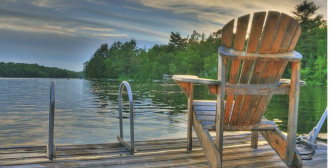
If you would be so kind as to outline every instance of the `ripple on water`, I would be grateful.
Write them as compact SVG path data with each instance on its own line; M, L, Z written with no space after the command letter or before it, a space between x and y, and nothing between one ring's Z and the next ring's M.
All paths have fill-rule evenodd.
M55 142L60 144L102 143L116 141L116 136L119 132L118 113L118 87L121 82L103 82L73 79L69 80L65 79L56 79ZM49 88L52 79L0 79L0 138L1 146L34 145L43 145L47 144L48 138ZM133 93L135 132L135 140L186 137L186 126L187 100L180 88L176 83L164 83L130 82ZM325 88L305 88L301 89L299 112L298 133L308 133L317 123L326 106L326 97ZM276 122L280 127L282 131L286 131L288 110L288 99L281 96L275 96L267 111L266 117ZM124 130L125 138L129 138L129 107L127 93L123 93L123 116ZM206 86L201 85L195 86L195 99L215 99L215 96L208 94ZM326 132L326 127L323 126L322 132Z

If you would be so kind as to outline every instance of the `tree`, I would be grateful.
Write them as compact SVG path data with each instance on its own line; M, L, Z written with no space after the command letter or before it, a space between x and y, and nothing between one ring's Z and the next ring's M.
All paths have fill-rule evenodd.
M303 57L301 62L302 66L301 76L303 80L306 80L308 84L313 85L322 85L326 83L326 64L325 65L322 63L326 63L326 55L322 54L326 52L326 43L327 39L326 38L327 34L326 27L326 21L324 20L322 15L318 15L314 16L319 8L320 6L315 5L314 2L308 2L305 0L300 4L295 6L295 10L291 12L295 15L294 17L299 21L302 31L300 38L295 49L297 51L301 53Z
M64 69L57 68L53 67L49 67L41 66L37 64L16 63L10 62L8 63L0 62L0 76L3 77L21 77L28 78L26 77L49 78L76 78L80 77L80 72L75 72Z
M296 5L294 12L293 10L292 13L296 16L294 17L298 20L302 27L302 31L305 32L309 22L312 19L310 19L316 12L320 7L320 6L315 5L314 2L307 2L307 0L306 0L301 3L302 4Z
M170 36L169 45L171 45L177 48L181 48L184 47L185 43L187 39L181 37L180 33L179 32L173 33L175 32L171 32Z

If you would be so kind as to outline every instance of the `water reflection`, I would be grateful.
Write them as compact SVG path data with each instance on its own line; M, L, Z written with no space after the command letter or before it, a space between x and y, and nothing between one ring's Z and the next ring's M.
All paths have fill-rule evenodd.
M116 141L116 136L119 132L118 113L117 109L118 89L120 82L106 82L92 81L77 79L56 79L56 100L55 123L55 140L56 144L66 144L99 143L111 142ZM33 145L46 145L48 136L49 85L52 79L0 79L0 146ZM182 137L186 137L186 117L187 99L177 84L172 82L168 83L129 82L133 91L134 107L135 129L135 139L138 140ZM326 95L325 88L317 88L303 87L301 90L298 129L298 133L307 133L316 125L326 106ZM288 107L288 98L285 96L275 96L272 100L271 104L267 111L266 117L276 122L282 131L286 131ZM194 88L195 99L216 99L216 97L208 93L206 86L199 85ZM129 139L129 127L127 95L124 94L124 138ZM326 123L321 130L326 133Z

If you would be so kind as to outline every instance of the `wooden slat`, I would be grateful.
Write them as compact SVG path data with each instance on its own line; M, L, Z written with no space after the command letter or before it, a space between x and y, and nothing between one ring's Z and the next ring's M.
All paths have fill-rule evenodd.
M185 150L186 142L186 138L174 139L143 141L138 141L135 143L139 153L132 155L128 152L122 152L127 150L118 143L92 144L82 145L61 145L57 147L62 154L55 161L49 161L46 156L40 157L40 154L45 155L45 151L40 150L40 147L29 147L19 148L12 147L4 149L0 147L0 166L26 167L89 167L154 167L195 167L204 166L207 162L197 139L193 137L193 143L194 149L190 151ZM260 141L258 142L259 148L257 149L250 148L250 135L240 133L229 132L224 138L223 167L286 167L286 166L263 138L259 137ZM327 145L318 141L318 147L312 160L307 160L303 161L304 167L326 167L327 163ZM19 152L14 156L16 151L27 152L24 154L33 154L29 157L25 156L21 158ZM2 150L15 152L11 154L3 154ZM298 144L297 148L300 148L300 151L304 150L302 146ZM41 148L46 148L43 145ZM112 152L114 151L121 151L119 152Z
M234 47L232 47L236 50L240 50L240 51L244 50L244 46L246 38L248 25L249 21L249 19L250 15L248 14L249 15L245 15L238 18L237 22L236 33L234 43Z
M219 47L219 55L220 53L222 57L229 59L241 59L246 61L247 60L252 60L271 61L283 61L296 62L300 62L302 58L302 55L299 53L294 51L292 52L281 53L275 54L259 54L246 52L234 50L229 48L223 47Z
M201 106L194 106L194 110L197 111L216 111L216 105L214 106L205 106L199 105Z
M260 121L264 115L265 111L266 111L269 104L273 96L273 94L271 94L266 96L262 96L261 95L259 104L257 107L255 112L251 112L254 113L253 117L251 117L251 122L249 123L255 123ZM269 75L272 76L276 76L272 78L271 77L269 78L268 79L267 83L270 83L277 84L281 77L288 63L289 62L285 61L283 62L278 62L276 66L274 66L273 74Z
M231 162L226 162L224 166L228 168L236 168L240 167L251 168L287 168L287 166L282 162L280 160L278 156L276 157L272 155L273 151L268 151L270 152L265 152L256 154L255 156L251 157L251 159L246 159L234 160Z
M216 110L214 111L195 111L197 115L204 116L215 116L216 114Z
M249 80L250 82L251 74L253 69L254 61L249 60L245 60L243 64L243 65L239 81L239 84L248 84ZM232 122L232 124L237 122L237 118L242 107L244 101L245 95L237 95L235 101L233 109L231 118Z
M247 52L251 52L254 53L256 52L258 47L259 41L262 31L263 24L265 19L266 12L256 12L258 13L254 13L252 24L248 41L247 48ZM246 84L250 81L251 75L255 61L253 60L244 60L243 65L239 81L240 84ZM242 103L244 102L245 95L237 95L236 98L234 108L234 118L232 119L232 123L236 123L237 121L236 117L237 117L242 107Z
M264 138L271 146L276 152L280 157L283 160L285 160L286 154L286 146L287 146L286 142L286 138L279 130L275 130L273 131L260 131L260 133Z
M193 103L194 106L198 106L202 105L205 106L216 106L216 100L194 100Z
M254 53L257 51L258 45L262 30L263 25L265 18L266 12L258 12L254 14L251 29L248 41L247 48L247 52L251 52ZM244 60L243 65L239 81L240 84L246 84L250 81L251 75L255 61L251 60ZM241 111L243 100L244 102L245 95L237 95L236 98L234 108L234 118L232 119L232 123L238 122L237 121L236 117L238 116L240 109Z
M271 47L269 53L278 53L280 49L281 45L282 44L288 29L289 24L291 21L291 17L283 13L282 13L279 20L279 23L276 30L275 29L275 34L273 40L271 44ZM287 49L286 50L287 52Z
M299 39L301 32L301 26L298 26L294 36L289 47L288 51L293 51L297 43L297 42Z
M224 125L224 131L262 131L271 130L275 130L276 126L273 121L263 121L263 122L252 125L246 126L238 126L228 125ZM200 122L204 125L204 129L215 130L215 122L210 121L206 120ZM206 119L204 118L200 118L201 120Z
M247 124L247 120L251 121L251 111L255 111L256 107L257 103L258 104L260 96L258 96L246 95L244 103L240 113L239 118L237 122L237 125L249 125ZM271 62L266 62L262 66L263 62L259 61L257 61L257 64L254 73L252 74L252 78L250 82L250 83L254 84L256 83L263 84L267 77L267 75L271 73L274 66ZM263 67L263 69L257 69ZM255 77L256 75L256 79Z
M287 152L288 152L287 148L288 150L289 141L279 130L276 130L272 131L262 131L260 132L261 134L264 138L270 145L280 157L284 162L287 166L292 167L302 167L302 162L299 154L295 147L293 148L294 147L290 148L294 151L291 151L293 154L291 158L291 162L289 162L287 161L288 157ZM295 145L295 141L294 139L294 143ZM296 163L296 165L293 164Z
M254 13L252 24L249 37L246 51L248 52L255 53L257 50L261 34L262 34L262 29L266 14L266 12L256 12L258 13Z
M239 72L240 68L241 60L233 60L232 63L230 73L229 82L227 83L232 84L236 84L238 81ZM230 117L232 109L234 97L236 96L233 94L227 94L225 109L224 116L224 124L228 125Z
M200 125L197 119L197 117L194 112L193 115L193 126L199 140L204 151L206 157L208 161L211 165L211 167L215 168L217 167L221 167L222 162L220 153L219 152L217 147L211 137L208 130L203 128L201 124Z
M273 41L274 36L274 32L277 27L277 26L279 19L280 13L278 12L273 11L269 11L268 14L265 26L263 32L260 45L258 51L258 53L262 54L269 53L272 41Z
M299 22L293 18L291 18L291 20L288 26L288 29L287 30L281 46L279 52L280 53L286 52L288 51L293 38L295 37L295 31L297 30L298 26L301 26L297 23Z
M247 113L245 115L241 115L241 117L245 118L244 120L242 119L238 122L241 124L245 125L254 124L260 121L263 115L264 115L264 111L261 110L260 106L264 106L265 99L270 95L273 95L271 94L270 94L266 96L255 96L251 97L251 99L250 106L246 109L245 113ZM283 63L283 61L278 61L272 62L270 61L265 63L263 72L257 82L259 84L268 84L274 81L277 75L278 71L280 67ZM254 117L255 116L261 116L261 118L256 118L257 120L253 122L252 121Z
M186 83L190 83L190 82L198 84L216 85L218 85L220 82L217 80L208 79L202 78L197 77L199 76L187 75L173 75L172 79L178 82Z
M250 107L251 97L253 96L249 95L245 95L245 97L240 100L243 102L239 102L242 104L237 104L235 103L232 117L231 118L230 124L233 125L237 125L238 121L241 120L245 120L245 118L241 118L240 120L240 117L245 117L247 109ZM256 84L258 81L262 73L264 66L264 61L256 61L253 72L251 73L253 74L249 82L251 84ZM244 108L244 112L243 110Z
M234 19L232 20L225 25L222 30L221 46L230 47L232 46L232 41L233 31L234 23Z
M229 84L225 86L225 91L227 94L244 95L261 95L280 94L289 94L289 86L291 85L285 84L281 85L275 84L263 84L255 85L251 84L245 85L246 84L230 85ZM283 66L279 66L280 69ZM274 67L277 67L278 63L277 65ZM230 103L231 105L233 104L231 103Z

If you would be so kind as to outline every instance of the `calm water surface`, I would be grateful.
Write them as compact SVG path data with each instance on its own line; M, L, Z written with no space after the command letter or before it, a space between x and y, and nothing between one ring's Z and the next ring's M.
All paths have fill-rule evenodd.
M98 143L114 142L119 131L117 104L119 82L111 82L91 81L80 79L56 79L55 144L75 144ZM51 79L16 79L0 78L0 147L8 146L29 145L46 145L48 140L49 90ZM177 84L172 82L166 83L130 82L133 93L134 104L135 136L136 140L186 137L186 119L187 99ZM300 97L298 129L298 133L307 133L317 124L327 105L327 97L326 88L316 87L302 87ZM269 119L275 121L282 131L286 131L287 126L288 100L287 96L274 96L265 116ZM206 86L201 85L195 86L195 99L216 99L215 96L208 94ZM129 121L128 104L124 103L124 130L125 138L129 139ZM326 122L320 132L327 132ZM127 94L122 96L127 100Z

